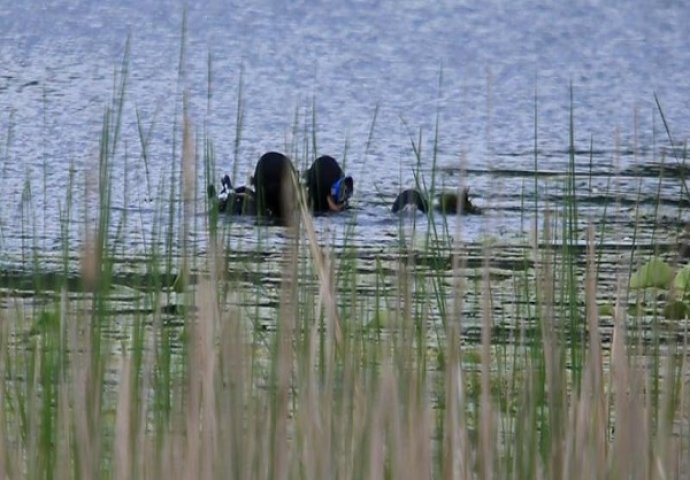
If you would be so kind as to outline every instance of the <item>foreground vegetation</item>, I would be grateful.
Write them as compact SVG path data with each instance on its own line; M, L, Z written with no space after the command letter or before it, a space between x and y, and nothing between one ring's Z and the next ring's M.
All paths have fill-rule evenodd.
M621 294L613 310L613 339L606 349L600 337L594 229L589 228L584 272L580 271L577 255L561 248L534 248L532 274L519 279L521 295L532 300L523 315L537 322L520 321L510 344L493 343L492 283L488 261L474 287L469 286L460 245L452 247L451 287L443 290L441 273L419 268L402 253L391 274L376 274L383 291L373 298L358 295L358 267L347 250L337 257L319 245L310 216L303 205L290 228L280 262L279 305L271 312L276 330L263 328L252 309L240 307L243 292L219 233L210 235L208 254L171 260L181 273L174 285L164 283L165 274L151 261L147 284L128 296L136 308L129 315L112 315L116 297L108 246L95 231L83 252L79 293L70 292L66 281L51 300L32 310L15 300L12 308L2 311L1 368L0 469L7 478L161 478L170 476L192 478L503 478L682 478L687 454L683 420L687 413L685 345L634 345L627 340L627 301ZM461 304L468 293L481 311L481 344L463 344ZM541 234L550 239L552 219L547 218ZM177 289L177 312L165 310ZM442 322L430 321L433 311L441 311Z

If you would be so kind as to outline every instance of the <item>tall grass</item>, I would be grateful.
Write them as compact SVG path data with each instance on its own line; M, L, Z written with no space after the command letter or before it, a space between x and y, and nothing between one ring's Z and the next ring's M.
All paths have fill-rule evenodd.
M107 296L107 270L93 273L94 297L72 298L64 292L53 309L43 313L39 331L28 343L20 340L22 323L3 310L1 357L3 365L0 466L8 477L123 478L178 476L201 478L469 478L602 478L665 478L682 476L684 451L673 431L684 407L683 364L677 357L658 357L664 401L654 408L647 389L653 373L626 352L624 298L616 311L614 341L608 360L598 337L594 235L589 228L585 300L588 329L580 374L576 378L564 360L568 344L558 332L556 269L558 250L541 249L534 287L539 289L543 340L528 357L520 357L518 368L496 368L497 347L492 345L491 281L487 263L482 281L482 341L478 369L464 362L458 321L449 321L437 347L446 359L439 368L430 367L425 336L414 334L418 325L425 325L428 311L412 309L414 284L424 281L407 262L400 261L393 309L382 334L368 335L364 328L379 312L355 306L364 301L346 281L339 292L333 279L339 261L318 244L307 208L302 203L300 222L290 227L292 241L285 247L276 332L267 347L251 343L253 324L219 295L229 280L214 266L222 261L222 247L208 253L197 283L186 285L190 315L185 315L187 349L172 355L169 341L160 341L163 328L158 307L150 329L142 316L124 328L130 333L120 349L103 341L103 325L112 322L106 308L87 307L96 299ZM252 349L264 348L267 361L262 368L252 368ZM462 266L456 263L454 299L463 298ZM508 411L499 405L504 386L515 379ZM339 297L347 297L350 326L341 325ZM511 417L513 427L499 436L497 428L503 414ZM301 249L308 255L308 271L299 267ZM107 371L115 366L116 384L108 382ZM479 392L470 390L473 375L479 378ZM318 288L309 288L309 278L318 279ZM549 218L541 231L550 236ZM90 265L85 252L85 279Z
M251 367L251 327L240 311L220 300L219 285L226 281L213 266L221 252L210 253L198 284L187 286L196 315L187 317L187 348L179 355L162 356L155 352L169 347L154 340L159 333L137 321L128 327L130 341L115 353L99 342L107 312L84 307L87 300L62 295L53 312L46 313L40 333L27 345L12 345L16 323L4 313L2 343L4 409L0 418L3 433L0 466L6 476L114 477L119 478L177 476L200 478L425 478L429 477L618 478L680 477L684 455L673 430L684 393L680 361L659 358L665 402L654 410L647 389L652 373L627 353L625 342L625 308L617 308L613 348L607 363L598 334L594 236L589 228L585 298L589 332L579 384L573 384L570 370L564 362L566 345L557 332L554 250L539 252L540 314L544 339L536 354L523 358L519 369L496 369L496 349L491 342L490 278L485 268L481 353L477 371L463 362L459 323L450 321L439 348L446 359L441 370L429 369L424 338L413 333L424 312L411 309L413 283L418 280L404 261L399 264L398 300L382 336L367 336L366 332L341 325L339 295L359 301L355 292L337 292L332 277L338 261L319 246L304 204L300 223L291 227L293 241L286 246L275 336L266 350L267 362L262 370ZM308 249L312 276L318 278L319 288L301 295L306 278L300 278L299 250ZM512 390L511 409L500 408L501 385L519 376L522 384ZM505 413L514 419L510 438L498 437L497 424ZM161 409L159 389L170 392L166 416L155 414ZM116 366L117 386L108 386L106 365ZM355 325L365 324L375 314L364 309L360 321L349 315ZM316 304L318 313L307 323L299 319ZM479 375L479 393L470 391L469 377ZM164 385L156 372L169 372Z

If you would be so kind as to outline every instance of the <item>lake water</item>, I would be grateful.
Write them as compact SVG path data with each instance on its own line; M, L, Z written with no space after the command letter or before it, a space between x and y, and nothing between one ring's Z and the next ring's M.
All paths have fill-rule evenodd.
M215 178L233 170L235 183L244 183L260 154L268 150L297 151L305 159L305 143L315 122L318 153L345 159L346 170L356 178L352 214L316 220L325 238L339 237L353 219L357 225L352 242L383 250L396 241L399 224L387 209L400 189L413 185L416 160L410 141L422 137L421 173L427 184L431 178L435 122L439 120L437 182L448 188L469 183L476 204L486 209L482 217L450 218L449 228L460 226L471 241L487 235L503 239L524 239L530 222L520 214L523 201L532 202L536 109L538 161L540 199L557 202L562 198L563 174L568 163L570 91L572 85L577 170L582 173L577 182L584 220L601 218L604 204L623 199L623 207L607 210L621 242L635 221L634 204L641 198L643 213L652 212L659 187L664 201L661 214L680 219L678 178L659 179L653 166L664 158L674 163L653 94L658 95L675 141L684 143L690 134L690 9L681 1L548 2L356 1L334 2L266 1L246 3L213 1L193 2L188 8L184 63L178 72L184 8L182 2L145 0L28 2L4 2L0 12L0 247L2 262L14 263L28 244L58 255L61 247L60 218L65 211L70 165L75 169L71 235L75 246L83 235L84 206L93 202L104 109L114 94L114 75L120 68L128 36L132 39L120 138L112 168L112 205L115 225L126 211L128 252L141 254L158 212L165 211L171 169L179 169L182 91L188 91L191 118L201 150L204 136L212 140L216 161ZM240 83L244 117L238 156L234 156ZM143 160L137 117L146 133L150 130L146 164ZM199 221L192 236L203 250L204 226ZM254 228L243 224L236 235L252 237ZM367 142L376 111L373 135ZM199 170L200 191L205 182Z

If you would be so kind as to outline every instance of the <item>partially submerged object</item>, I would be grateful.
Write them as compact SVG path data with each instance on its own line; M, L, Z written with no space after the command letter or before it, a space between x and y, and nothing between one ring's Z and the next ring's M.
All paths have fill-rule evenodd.
M209 198L216 199L218 211L238 215L255 215L274 219L281 223L287 223L290 215L295 212L299 196L299 187L295 170L291 161L288 157L278 152L268 152L261 156L256 166L255 171L250 183L254 188L246 186L233 188L229 175L225 175L221 180L221 191L216 195L215 185L208 185ZM307 201L310 208L314 213L330 212L338 212L346 209L354 190L354 182L351 176L345 176L337 161L332 157L325 155L318 158L305 173Z
M437 203L432 207L437 211L444 214L480 214L481 210L472 203L469 197L469 188L463 188L460 194L453 192L441 192L437 197ZM392 213L397 213L405 209L410 206L423 213L427 213L430 207L430 203L424 194L416 189L406 189L397 196L391 208Z
M229 176L225 174L221 180L221 191L216 195L215 185L208 185L208 192L209 198L215 199L218 211L236 215L248 215L271 218L275 219L282 223L286 222L289 215L293 212L296 205L297 197L295 186L294 168L289 158L279 152L268 152L260 158L250 183L254 188L247 186L233 187Z
M298 198L296 172L291 160L283 154L278 152L268 152L261 156L256 166L254 174L251 180L251 184L255 188L256 200L256 215L271 217L282 223L287 223L290 217L295 211Z
M354 182L351 176L346 176L339 164L333 157L325 155L316 159L304 175L306 184L308 204L313 213L336 212L341 211L347 208L349 200L354 191Z
M469 188L464 188L459 196L456 192L442 192L438 197L438 202L437 209L445 214L478 214L482 211L472 203L469 197Z
M397 213L405 209L406 207L411 206L423 213L427 213L429 209L428 201L422 193L415 189L406 189L397 196L393 204L391 209L393 213Z
M257 211L256 202L256 194L252 189L246 186L241 186L235 189L232 186L231 180L227 174L221 180L221 191L216 195L215 185L208 185L208 194L210 199L215 199L217 207L219 212L225 212L236 215L256 215Z

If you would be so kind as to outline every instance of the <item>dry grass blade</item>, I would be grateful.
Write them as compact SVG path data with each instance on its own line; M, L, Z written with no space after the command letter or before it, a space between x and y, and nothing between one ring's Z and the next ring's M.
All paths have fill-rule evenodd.
M458 341L460 334L459 327L453 322L449 322L447 346L446 352L447 360L445 387L444 432L441 468L443 478L447 480L458 478L470 478L472 463L467 432L467 425L462 413L464 412L463 389L464 383L460 360L460 352Z
M481 340L482 344L481 351L481 415L479 436L480 440L479 463L481 478L493 478L494 473L493 457L494 450L493 417L491 405L490 385L491 371L491 333L493 325L491 303L491 286L489 274L490 269L488 260L490 257L488 245L484 254L484 264L482 280L483 285L482 292L482 327Z
M97 478L98 465L97 460L100 456L100 419L101 385L96 383L99 378L98 365L93 361L94 355L92 340L93 333L90 318L85 318L84 313L78 313L76 321L70 322L70 334L75 354L73 359L72 398L72 422L75 428L76 456L76 467L82 478Z
M116 412L115 439L114 472L113 476L115 480L132 478L133 474L132 435L130 428L132 378L131 361L129 357L125 355L120 371L120 377L118 399Z
M566 438L566 452L567 456L563 476L567 478L603 478L606 471L607 429L607 416L605 406L605 394L603 386L603 369L596 298L596 271L594 245L594 230L591 225L588 229L588 245L585 293L585 298L589 337L589 353L586 360L582 386L579 390L579 395L572 405L570 415L570 426Z
M216 291L215 286L205 278L200 281L197 290L199 315L197 319L190 322L190 371L194 373L189 375L191 399L187 430L189 456L196 468L190 469L188 478L210 479L214 477L218 455L218 444L216 394L217 383L216 346L215 334L218 317Z
M540 287L537 292L537 304L539 308L542 333L542 345L546 375L546 384L548 415L548 422L550 426L550 435L552 440L548 450L549 454L545 469L547 478L557 479L561 478L564 462L564 456L563 447L560 443L563 437L563 417L565 410L565 382L563 378L564 367L560 354L560 344L555 331L555 307L554 254L550 245L553 238L551 229L552 215L551 210L545 210L542 230L544 247L540 253L535 245L534 259L539 259L535 274Z
M215 421L217 430L218 451L224 452L217 458L218 475L224 478L251 478L251 461L247 460L255 457L257 439L254 432L248 425L258 420L256 411L247 398L252 389L250 367L251 349L239 314L234 308L227 312L215 311L222 305L216 292L214 298L210 300L213 312L218 315L219 347L213 346L218 352L217 372L215 376L215 383L218 401ZM211 282L206 286L213 289L222 279L218 274L218 265L222 260L222 255L213 245L209 252L209 269Z
M367 479L377 479L384 478L385 460L386 451L385 450L385 436L384 423L385 414L387 410L384 401L384 394L380 392L371 414L370 423L365 428L365 435L367 435L369 440L368 462Z
M69 386L64 379L60 381L59 392L59 402L57 416L57 434L60 441L57 446L58 450L56 469L55 475L58 480L67 480L74 477L71 471L72 463L72 455L70 447L72 442L72 437L70 421Z
M194 213L194 209L196 194L196 169L195 140L193 128L191 120L188 115L187 98L185 94L184 106L183 131L183 139L181 164L182 216L181 229L182 255L181 259L182 263L179 274L179 290L182 291L187 284L190 266L189 263L189 234L192 220Z
M4 408L0 408L0 475L5 478L12 477L9 463L8 446L6 442L6 436L8 432L5 431L7 421ZM5 353L7 350L6 341L8 328L4 313L0 311L0 372L5 372ZM0 380L0 398L5 399L5 382Z
M636 368L631 368L626 346L625 307L619 299L615 310L613 342L611 356L611 367L612 389L614 393L613 409L615 414L613 441L608 463L611 474L618 478L642 479L649 478L650 469L649 458L649 450L651 442L648 406L646 400L644 381L642 372Z
M283 177L283 204L288 240L284 257L281 291L281 300L277 328L277 349L274 360L274 366L276 373L276 393L274 401L273 420L274 429L272 451L272 467L271 477L280 480L288 479L290 464L289 464L291 448L288 440L289 396L292 380L294 358L292 345L297 314L299 223L295 203L297 199L296 179L291 171Z
M453 269L453 314L451 320L446 323L444 354L446 359L445 386L444 392L446 408L443 413L443 436L441 448L441 476L448 480L456 478L469 478L473 462L471 449L469 443L467 423L462 414L465 410L464 391L464 378L462 368L462 351L459 344L462 326L462 305L464 301L465 284L461 269L465 267L466 260L461 243L461 222L458 222L456 236L453 243L452 265Z
M341 343L342 339L342 330L338 313L336 300L335 287L332 274L333 270L330 257L327 252L320 247L317 240L312 218L306 203L303 198L298 198L298 206L301 220L304 226L307 239L316 273L319 279L319 304L325 311L327 331L329 339L333 339L337 345ZM296 185L297 178L292 178Z
M193 126L189 116L187 95L184 96L183 141L182 148L181 169L182 195L184 214L183 226L187 232L189 228L189 223L193 214L194 201L196 196L196 183L197 179L196 168L195 139Z

